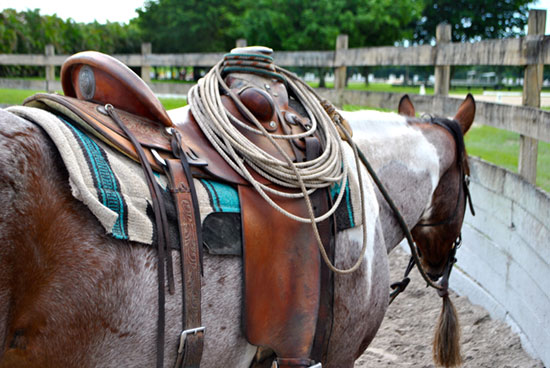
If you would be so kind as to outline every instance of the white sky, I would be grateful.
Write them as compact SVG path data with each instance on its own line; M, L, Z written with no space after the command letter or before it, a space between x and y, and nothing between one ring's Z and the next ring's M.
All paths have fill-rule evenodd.
M127 23L131 18L138 17L134 9L143 7L145 0L93 0L89 1L77 0L0 0L0 10L11 8L21 11L29 9L40 9L40 14L45 15L50 15L57 14L57 16L63 19L71 18L77 22L89 23L96 20L100 23L106 23L106 21Z
M0 10L7 8L13 8L19 11L38 8L41 9L40 13L44 15L50 15L55 14L63 19L71 18L78 22L90 23L96 20L101 23L105 23L106 21L127 23L132 18L138 16L134 9L143 7L145 0L94 0L90 1L74 0L0 0ZM530 7L532 8L550 10L550 0L540 0ZM546 23L546 34L550 34L550 13Z

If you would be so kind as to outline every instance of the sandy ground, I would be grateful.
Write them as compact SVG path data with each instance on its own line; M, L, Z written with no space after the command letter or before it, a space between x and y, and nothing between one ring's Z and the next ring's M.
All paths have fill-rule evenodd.
M417 270L411 272L411 282L405 292L398 296L388 311L377 335L367 350L355 364L355 368L404 367L433 368L431 345L435 326L441 306L441 301L434 290L426 287ZM457 310L462 328L461 342L464 367L535 368L544 368L542 362L532 358L523 350L518 336L503 322L492 319L487 311L480 307L471 304L467 298L452 293L451 298ZM400 280L408 261L408 255L398 247L390 255L391 282ZM452 275L449 283L452 288Z

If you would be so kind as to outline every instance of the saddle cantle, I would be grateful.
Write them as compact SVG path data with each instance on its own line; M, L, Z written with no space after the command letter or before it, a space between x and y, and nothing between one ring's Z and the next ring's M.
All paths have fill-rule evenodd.
M89 132L136 161L162 173L167 171L162 161L171 161L170 175L178 168L174 161L176 151L180 151L193 176L220 180L237 186L242 210L241 214L244 264L244 332L250 344L271 348L277 354L279 367L306 367L315 362L323 361L332 323L332 275L321 260L311 225L297 222L286 217L267 204L242 175L236 172L211 144L188 106L167 112L150 89L136 74L114 58L95 52L83 52L70 57L62 67L62 84L66 95L38 94L26 100L24 104L57 111L68 116ZM284 79L274 71L269 48L239 48L226 55L222 77L228 89L221 96L223 107L234 119L231 124L253 144L277 159L284 160L283 156L266 137L251 132L249 127L253 127L251 113L270 134L281 136L306 132L313 124L296 96L289 92ZM322 139L317 136L297 139L275 139L282 151L295 162L310 161L320 154ZM329 219L317 224L327 253L333 256L331 236L335 234L333 221ZM307 209L302 199L277 199L282 207L300 216L307 217ZM317 215L327 211L330 196L326 190L318 190L311 196ZM251 170L256 181L274 188L283 189ZM182 234L197 230L190 221L180 222ZM187 339L196 339L195 334L186 334L201 321L192 321L184 332ZM252 56L268 67L259 71L248 60ZM180 171L178 178L170 179L176 189L184 175ZM182 243L182 250L195 245ZM180 218L185 219L185 213L179 208ZM197 275L187 275L196 283ZM179 137L175 148L174 134ZM198 361L196 352L191 360ZM235 103L234 96L238 98L241 104ZM112 109L118 118L114 119Z
M165 109L148 85L124 64L118 60L102 53L91 51L77 53L70 57L63 63L61 71L61 80L63 91L66 96L73 97L83 100L91 101L101 104L111 104L119 109L148 119L169 127L172 123Z

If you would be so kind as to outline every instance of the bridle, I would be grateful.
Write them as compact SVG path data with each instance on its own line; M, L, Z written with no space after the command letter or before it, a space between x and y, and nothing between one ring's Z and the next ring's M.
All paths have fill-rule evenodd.
M458 122L454 120L430 117L431 123L439 126L450 132L457 146L456 163L459 167L461 179L459 182L459 189L456 204L452 213L444 219L436 222L428 223L419 223L415 226L424 227L436 227L448 224L455 220L458 214L460 205L461 198L464 197L464 206L469 205L471 213L475 216L475 214L469 189L469 177L465 171L465 164L466 156L464 140L461 128ZM450 252L445 264L444 271L439 284L433 284L430 280L426 280L429 286L435 287L441 297L448 295L448 282L454 263L456 263L456 251L460 247L462 240L461 231L454 241ZM417 255L421 253L414 241L412 246L409 241L412 254L402 280L391 285L393 291L390 295L390 304L408 286L410 279L408 276L415 263L423 277L425 273L422 267L413 250L416 250ZM408 228L405 233L409 232Z
M445 267L444 273L439 284L431 280L422 266L419 257L419 249L412 237L411 232L404 220L399 210L393 201L372 167L362 152L358 148L358 155L367 170L394 214L405 235L411 251L411 257L402 281L391 284L393 290L390 294L390 304L406 288L410 281L408 275L415 265L428 286L435 288L442 297L448 295L448 281L451 271L456 260L456 251L460 245L461 241L461 233L454 242ZM472 214L475 215L469 190L469 179L465 172L464 164L466 157L464 139L460 125L456 120L452 120L432 117L430 119L431 123L446 129L452 136L456 144L457 149L456 160L460 170L461 179L459 185L460 186L457 200L457 204L452 214L444 220L433 223L421 224L416 226L432 227L444 225L449 223L455 219L458 213L461 197L464 196L465 201L464 205L469 204ZM341 122L335 121L338 125Z
M464 140L460 126L455 120L444 119L431 117L431 123L444 128L452 135L455 141L457 149L457 162L460 172L461 180L459 183L459 192L454 210L452 214L443 220L431 223L419 223L415 226L424 227L433 227L447 224L453 221L457 216L462 196L464 196L466 201L469 205L470 210L474 216L475 212L473 208L472 201L469 189L469 176L466 174L464 164L466 157Z

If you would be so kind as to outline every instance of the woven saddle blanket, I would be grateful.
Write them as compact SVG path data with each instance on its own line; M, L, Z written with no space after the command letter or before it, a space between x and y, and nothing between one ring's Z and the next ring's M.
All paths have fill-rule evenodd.
M115 238L151 245L156 243L155 225L151 198L141 166L137 163L79 129L77 125L67 118L38 108L15 106L7 110L40 126L49 136L58 150L69 175L69 181L73 196L85 204L102 225L106 232ZM203 232L204 245L209 252L215 254L241 254L242 250L240 214L240 205L237 191L232 185L203 179L195 179ZM339 231L360 225L361 221L359 194L356 178L350 174L344 199L335 213ZM169 235L170 243L179 248L177 228L177 219L174 208L168 208L168 219L173 225ZM168 179L163 175L156 173L155 177L162 188L166 189ZM169 207L172 205L172 195L165 190L165 201ZM331 195L334 199L341 188L334 186L331 190Z

